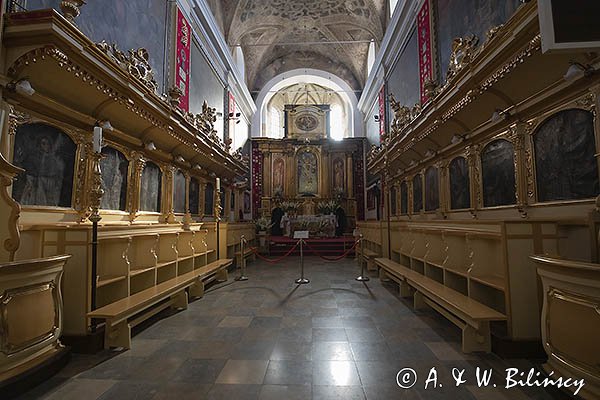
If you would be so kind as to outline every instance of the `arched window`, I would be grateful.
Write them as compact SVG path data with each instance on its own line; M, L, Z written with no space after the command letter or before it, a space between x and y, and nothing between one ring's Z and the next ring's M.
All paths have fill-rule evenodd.
M398 1L399 0L389 0L390 17L392 16L397 5Z
M205 187L205 192L204 211L204 215L209 216L215 215L214 214L214 187L212 183L207 183Z
M407 182L403 181L400 186L400 207L401 215L405 215L408 214L408 187Z
M235 64L242 79L243 81L245 77L245 63L243 51L241 46L235 46L233 49L233 57Z
M425 211L436 211L439 207L439 173L437 167L429 167L425 174Z
M598 165L595 156L594 118L592 113L577 108L560 112L554 115L547 120L538 128L533 137L535 152L537 191L538 201L571 200L593 198L597 196L599 191Z
M450 189L450 209L466 209L471 207L470 196L470 183L469 170L467 160L463 157L457 157L451 161L449 167Z
M367 63L367 78L370 74L372 69L375 62L376 54L376 45L374 40L371 40L370 44L369 45Z
M200 186L199 182L195 177L190 178L189 197L189 209L191 215L199 215L199 202Z
M417 174L413 179L413 213L419 213L423 208L423 182L421 174Z
M142 173L141 180L140 205L140 210L150 212L160 212L161 208L162 180L162 173L159 167L155 164L151 162L147 162Z
M481 159L482 171L483 199L484 207L490 207L516 204L515 168L514 161L514 152L513 145L507 140L500 139L492 142L487 145L482 152Z
M104 191L101 201L101 208L108 210L117 210L126 211L127 182L128 178L128 167L129 163L123 154L117 150L111 147L104 147L102 150L103 157L100 162L102 178L102 187Z
M185 206L186 198L186 180L185 176L181 170L177 170L174 175L173 192L173 202L174 212L177 213L182 214L186 213L186 204Z
M344 131L344 124L343 111L342 106L338 104L331 105L330 118L330 135L332 139L337 140L343 140L345 132Z
M41 123L21 124L17 129L15 139L13 164L25 170L15 180L12 193L13 198L22 205L52 206L59 207L72 207L73 180L76 150L76 145L67 135L58 128Z
M283 131L281 121L281 114L278 109L272 107L270 113L270 137L279 138L283 137Z

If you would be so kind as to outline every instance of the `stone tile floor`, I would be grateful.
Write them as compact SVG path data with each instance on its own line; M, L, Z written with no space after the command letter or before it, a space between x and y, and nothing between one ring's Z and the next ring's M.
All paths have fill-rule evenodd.
M353 280L358 271L354 260L328 264L316 258L306 258L306 274L312 283L300 287L293 282L299 275L298 258L291 258L277 265L255 262L249 264L247 282L229 282L210 288L204 298L192 302L188 309L159 319L134 337L131 351L105 351L96 355L74 355L72 361L56 376L25 394L19 399L154 399L241 399L454 399L556 399L564 396L537 388L505 388L505 369L513 367L526 372L538 363L522 359L504 360L493 354L463 354L460 349L460 330L433 311L413 311L410 302L398 297L396 286L373 279L365 284ZM419 375L416 385L409 389L401 389L396 382L398 371L410 367ZM487 387L478 387L475 377L476 367L493 370L493 378ZM466 382L457 388L452 374L453 368L464 369ZM431 371L434 367L437 374L437 388ZM424 386L428 377L432 379L426 391Z

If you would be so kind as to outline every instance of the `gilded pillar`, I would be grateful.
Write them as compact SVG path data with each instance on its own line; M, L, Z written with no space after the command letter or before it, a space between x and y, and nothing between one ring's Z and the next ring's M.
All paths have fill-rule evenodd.
M479 144L475 146L469 146L466 148L470 182L470 202L471 204L470 211L474 219L477 214L477 210L482 207L482 187L481 178L480 155L480 149Z
M330 176L333 170L332 169L331 161L332 157L330 152L324 149L321 153L319 169L320 180L319 191L321 197L326 198L332 197L332 194L330 180Z
M190 210L190 186L191 178L190 173L186 171L184 174L186 181L186 185L185 194L186 192L185 201L185 210L186 212L183 221L184 228L189 228L190 224L193 222Z
M92 146L92 136L91 133L89 135L81 134L74 135L74 140L77 146L75 165L75 176L73 189L75 194L73 207L78 213L80 222L83 222L89 218L90 214L89 199L89 195L92 190L94 185L93 180L94 180L95 164L97 160L94 156Z
M272 159L272 155L270 151L265 152L261 151L264 156L263 159L263 181L264 197L272 197Z
M347 195L348 199L353 199L354 197L354 188L353 165L353 154L351 153L346 153L346 181L347 181L346 185Z
M163 170L163 192L162 211L161 222L168 223L174 223L175 219L173 203L174 175L176 168L171 165L164 165Z
M436 166L439 172L439 180L438 184L439 188L439 207L441 215L444 216L446 215L450 207L449 202L449 196L450 190L448 169L450 165L446 159L445 161L437 163Z
M525 135L526 125L523 123L518 123L510 127L510 138L513 144L514 150L515 183L515 191L517 206L519 212L523 218L527 216L526 208L528 203L527 198L527 180L525 146Z
M131 176L131 181L128 185L128 200L129 218L132 223L136 218L140 209L141 187L141 178L145 165L146 161L141 153L135 152L132 155L132 161L129 166L130 170L129 176Z

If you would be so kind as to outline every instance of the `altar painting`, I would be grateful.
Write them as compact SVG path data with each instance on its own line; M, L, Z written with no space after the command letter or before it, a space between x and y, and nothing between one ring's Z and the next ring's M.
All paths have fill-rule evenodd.
M298 194L306 196L315 196L318 192L318 164L316 155L308 150L299 154L298 159Z

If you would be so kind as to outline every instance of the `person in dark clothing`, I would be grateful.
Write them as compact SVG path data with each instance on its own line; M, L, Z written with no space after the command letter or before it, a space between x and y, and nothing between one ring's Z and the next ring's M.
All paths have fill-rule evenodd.
M345 212L343 208L342 207L338 207L335 212L335 214L337 221L336 231L335 233L336 237L339 237L343 235L346 229L347 225L347 220Z
M283 231L280 225L281 225L281 220L284 214L283 210L279 207L277 207L272 210L271 223L271 235L274 236L281 236L283 235Z

